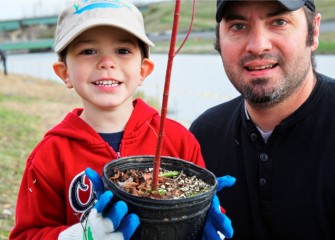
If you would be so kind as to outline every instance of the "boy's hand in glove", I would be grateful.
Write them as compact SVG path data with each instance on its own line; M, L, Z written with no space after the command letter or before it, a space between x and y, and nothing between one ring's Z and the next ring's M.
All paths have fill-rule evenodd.
M217 195L214 195L211 206L209 210L205 224L202 240L221 240L222 238L218 232L222 233L227 238L232 238L233 234L233 230L232 226L231 221L225 214L221 212L220 204ZM217 192L221 191L225 187L230 187L235 183L236 179L228 175L221 177L217 178L218 184Z
M98 200L90 212L86 223L79 223L72 226L60 233L58 240L105 240L109 239L118 240L129 240L139 225L140 224L138 216L135 214L127 214L128 208L125 202L121 201L116 202L112 207L110 203L111 202L113 195L111 191L104 191L102 180L96 172L88 168L85 172L93 183L94 187L98 187L96 191L97 198Z

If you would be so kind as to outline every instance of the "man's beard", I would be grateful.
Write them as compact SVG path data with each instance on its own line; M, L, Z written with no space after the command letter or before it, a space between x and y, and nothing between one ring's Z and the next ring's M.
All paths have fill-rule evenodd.
M261 78L257 78L252 81L253 86L247 85L244 86L240 91L241 93L248 102L260 105L265 105L269 106L274 105L282 101L286 97L288 92L289 92L290 86L286 86L287 80L283 81L284 84L280 85L279 88L274 88L270 90L267 90L259 86L263 83L267 83L269 80ZM254 85L255 86L258 85L258 88L257 93L254 89Z
M306 61L303 65L300 58L300 61L288 68L283 69L284 73L281 77L279 84L270 89L265 87L272 80L269 78L256 78L252 80L250 84L246 84L244 80L240 78L239 74L235 72L227 71L227 75L228 75L231 82L234 86L244 97L248 102L254 105L262 107L268 106L272 106L278 104L291 95L295 91L300 87L306 78L310 65ZM280 56L276 55L267 55L255 56L249 55L241 60L239 65L242 69L246 62L254 60L261 59L276 60L274 61L278 63L276 67L285 66L285 62ZM307 57L305 60L307 61Z

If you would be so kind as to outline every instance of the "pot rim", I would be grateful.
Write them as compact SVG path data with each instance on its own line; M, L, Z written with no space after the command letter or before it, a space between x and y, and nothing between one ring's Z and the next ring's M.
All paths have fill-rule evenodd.
M143 197L136 196L132 194L125 191L119 187L112 181L108 179L107 172L111 167L111 165L113 166L128 160L131 159L139 159L139 163L144 160L153 159L154 161L155 156L151 155L135 155L133 156L129 156L116 159L109 162L104 166L103 171L103 181L106 187L106 181L114 187L114 188L119 190L119 193L115 193L114 189L112 190L113 194L117 195L121 195L131 199L126 200L129 201L136 205L136 201L140 200L142 202L147 202L151 204L155 204L156 203L160 205L165 204L170 205L175 202L188 204L193 201L199 201L199 199L204 198L204 201L209 198L211 198L216 192L217 187L217 183L216 176L212 172L205 168L203 168L193 163L179 158L168 156L161 156L161 167L165 167L164 166L165 161L169 161L176 162L180 161L183 164L190 165L188 166L192 167L187 169L194 171L196 170L202 173L206 173L208 178L202 179L212 186L208 191L192 196L183 198L173 199L155 199ZM210 179L213 179L213 182L209 182ZM149 166L144 166L145 169ZM122 168L123 170L128 168ZM109 189L111 186L108 186Z

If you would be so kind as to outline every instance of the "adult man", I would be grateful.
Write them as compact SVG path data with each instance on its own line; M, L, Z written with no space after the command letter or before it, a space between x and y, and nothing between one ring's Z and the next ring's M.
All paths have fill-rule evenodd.
M218 176L229 174L237 178L234 186L219 193L220 202L225 208L234 228L234 239L255 239L259 240L294 239L335 239L335 146L335 80L315 72L314 52L317 49L321 15L315 12L314 0L274 1L236 1L218 0L216 17L217 23L217 39L216 48L221 55L226 74L241 96L205 111L189 128L199 140L207 167Z

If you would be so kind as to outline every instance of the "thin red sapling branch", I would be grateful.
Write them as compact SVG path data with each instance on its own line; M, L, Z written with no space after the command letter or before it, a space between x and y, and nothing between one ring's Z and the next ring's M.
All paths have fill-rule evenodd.
M168 56L167 68L166 72L164 89L163 96L161 112L161 117L157 143L156 152L154 163L153 178L152 190L158 190L158 182L160 166L161 156L161 150L163 141L165 122L167 111L169 92L170 82L172 69L173 61L175 54L176 36L177 36L179 20L180 12L180 0L176 0L174 12L173 26L171 36L170 46Z
M152 190L157 191L158 189L159 174L160 170L161 155L161 151L163 143L165 121L167 113L169 92L171 75L172 70L173 60L175 56L179 51L182 47L186 41L190 33L192 28L195 10L195 0L193 2L193 7L191 23L187 34L183 42L176 53L175 51L176 41L177 37L180 13L180 6L181 0L176 0L174 12L173 25L171 36L170 45L168 56L167 68L166 72L164 89L163 93L163 97L161 111L161 115L160 126L158 136L156 151L154 162Z

